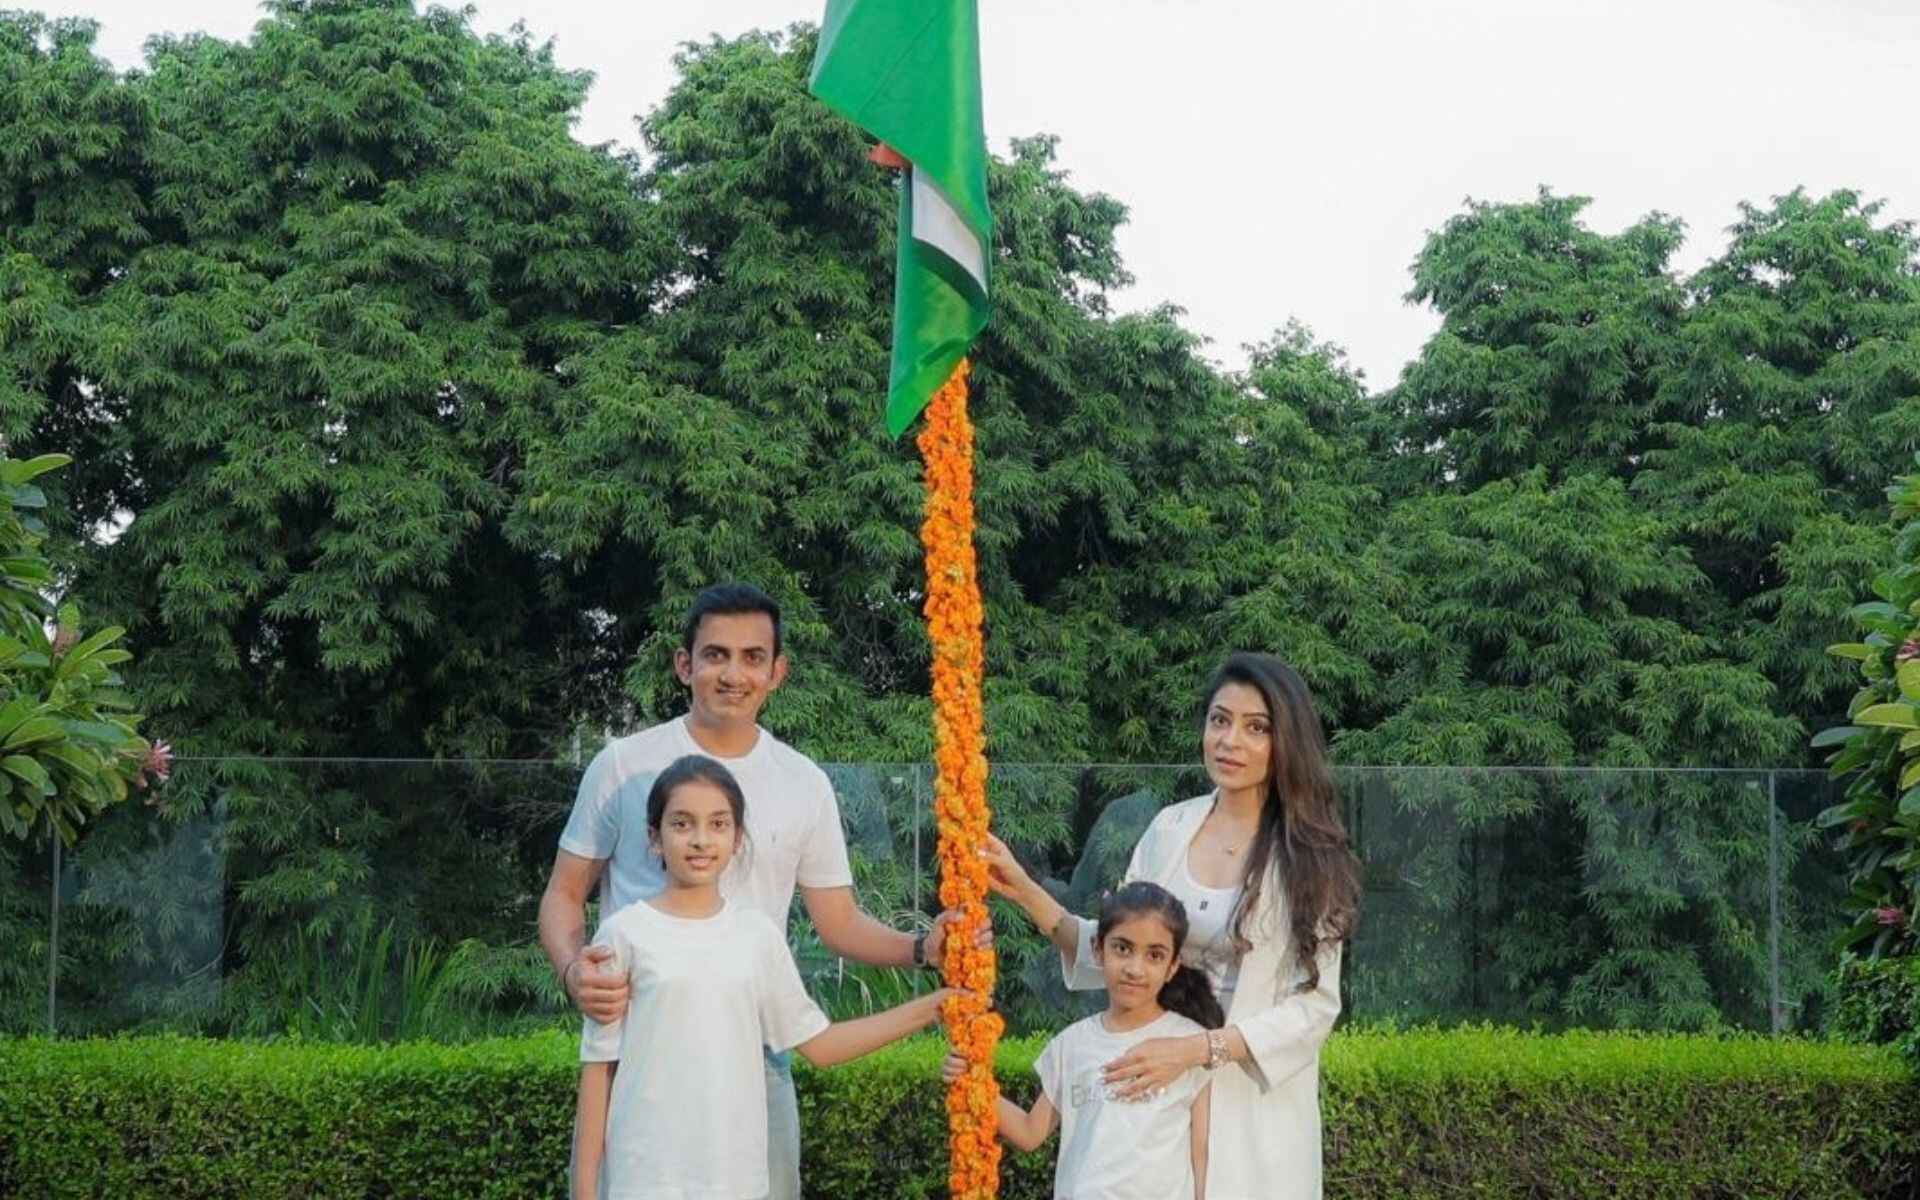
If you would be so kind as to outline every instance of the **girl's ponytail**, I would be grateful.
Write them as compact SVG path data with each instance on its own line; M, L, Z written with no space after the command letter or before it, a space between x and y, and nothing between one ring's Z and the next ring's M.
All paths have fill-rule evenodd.
M1181 963L1160 990L1158 1000L1163 1008L1186 1017L1209 1030L1223 1027L1226 1022L1226 1015L1212 988L1209 978L1203 971Z

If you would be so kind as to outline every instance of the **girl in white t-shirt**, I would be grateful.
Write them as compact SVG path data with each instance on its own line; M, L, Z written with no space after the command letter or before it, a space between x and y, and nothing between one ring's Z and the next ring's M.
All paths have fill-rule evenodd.
M782 932L758 910L723 899L718 883L744 838L745 801L738 783L722 763L690 754L670 764L654 783L647 799L649 840L663 861L666 888L653 898L629 904L601 925L594 944L609 946L631 989L626 1017L613 1025L584 1022L574 1150L573 1200L649 1200L698 1196L710 1200L758 1200L769 1192L763 1046L779 1051L795 1048L817 1067L849 1061L929 1026L938 1016L944 990L861 1019L833 1024L806 994Z
M1054 1183L1054 1200L1204 1200L1209 1096L1207 1074L1200 1068L1190 1069L1167 1086L1133 1103L1116 1099L1102 1081L1103 1068L1145 1039L1196 1034L1223 1026L1226 1018L1205 974L1179 962L1189 923L1182 901L1156 884L1137 880L1106 897L1096 928L1093 951L1105 976L1109 1008L1072 1025L1051 1039L1034 1064L1042 1092L1026 1112L1003 1096L999 1103L999 1133L1009 1144L1030 1152L1060 1127L1061 1138ZM965 1069L958 1054L948 1056L941 1074L951 1084Z

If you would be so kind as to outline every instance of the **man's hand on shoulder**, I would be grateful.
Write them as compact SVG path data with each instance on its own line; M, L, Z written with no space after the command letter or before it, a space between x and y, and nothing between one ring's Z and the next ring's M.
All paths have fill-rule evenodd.
M626 975L615 968L613 948L601 945L589 945L567 965L562 975L563 984L571 1001L582 1014L600 1024L612 1024L624 1018L629 1000L629 989Z

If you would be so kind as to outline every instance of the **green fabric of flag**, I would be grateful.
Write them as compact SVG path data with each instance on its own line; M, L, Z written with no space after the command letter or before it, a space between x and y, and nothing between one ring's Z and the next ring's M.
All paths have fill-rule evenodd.
M809 85L816 96L900 153L911 165L901 191L896 301L887 416L888 430L896 437L912 423L988 322L992 225L987 196L987 163L980 86L977 0L829 0Z

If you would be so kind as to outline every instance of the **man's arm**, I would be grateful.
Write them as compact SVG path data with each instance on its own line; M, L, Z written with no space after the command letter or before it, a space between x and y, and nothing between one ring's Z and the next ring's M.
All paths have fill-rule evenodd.
M626 978L612 969L612 950L607 947L586 947L584 906L605 870L606 860L585 858L559 850L539 907L538 927L541 944L573 1004L585 1015L605 1025L623 1019L629 998Z
M865 964L882 967L912 967L914 935L890 928L860 909L850 886L802 889L801 893L808 915L827 949L833 953ZM933 962L942 931L937 930L929 939L927 949L928 961Z

